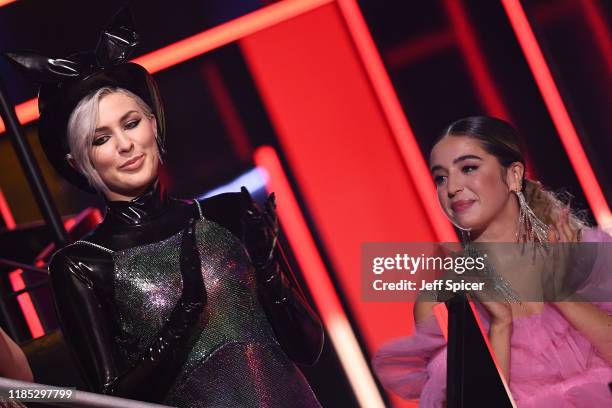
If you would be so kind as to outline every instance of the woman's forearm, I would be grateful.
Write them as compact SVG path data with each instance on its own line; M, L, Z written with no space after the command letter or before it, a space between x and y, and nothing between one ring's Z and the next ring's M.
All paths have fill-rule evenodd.
M497 323L493 322L490 327L489 334L489 339L495 358L504 377L508 384L510 380L510 343L512 331L512 323Z
M259 298L265 310L271 325L280 344L291 359L301 364L312 365L318 360L322 350L324 338L324 332L321 322L304 297L291 275L291 271L283 271L278 262L274 261L268 266L257 270Z
M585 336L593 345L602 357L612 364L612 315L611 315L597 306L589 302L569 302L555 302L554 304L558 310L562 313L571 325Z

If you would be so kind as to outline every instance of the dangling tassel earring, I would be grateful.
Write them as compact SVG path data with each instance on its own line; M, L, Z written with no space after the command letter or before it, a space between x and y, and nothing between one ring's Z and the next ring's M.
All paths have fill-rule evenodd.
M517 191L513 191L516 195L519 201L519 212L517 232L517 242L534 242L542 244L547 244L549 227L537 217L533 211L529 206L522 192L519 190Z

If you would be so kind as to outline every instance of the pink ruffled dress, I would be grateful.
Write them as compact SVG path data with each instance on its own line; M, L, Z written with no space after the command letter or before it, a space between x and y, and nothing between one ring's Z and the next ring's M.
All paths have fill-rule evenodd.
M513 323L511 342L510 387L514 400L519 408L551 407L558 408L583 408L612 407L612 395L607 384L612 382L612 367L598 353L588 340L568 322L553 304L546 303L541 313L516 319ZM446 342L434 317L417 324L414 335L389 341L379 349L373 359L373 367L382 384L388 389L406 399L419 400L419 407L436 408L444 406L446 395ZM603 242L607 249L599 251L587 283L579 292L612 293L612 237L600 230L590 229L583 233L582 242ZM612 302L592 302L599 307L612 315ZM479 308L484 327L488 330L488 315Z

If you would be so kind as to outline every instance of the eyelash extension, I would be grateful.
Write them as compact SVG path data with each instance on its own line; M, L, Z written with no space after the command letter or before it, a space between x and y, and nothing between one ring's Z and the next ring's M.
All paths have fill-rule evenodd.
M126 124L126 128L131 129L132 129L138 126L141 120L142 119L137 119L130 121L127 123Z
M129 130L136 128L140 123L142 119L136 119L130 121L126 123L125 127ZM97 141L108 137L106 136L102 136L95 139L92 141L92 145L97 146L98 146L105 143L108 139L99 142Z
M104 135L106 136L101 136L97 138L96 138L92 141L92 145L97 146L104 144L108 139L108 136ZM101 141L99 141L103 139L105 140Z
M446 176L437 176L432 180L434 180L434 184L438 185L442 182L441 178Z
M480 167L476 165L466 165L461 168L462 172L466 172L469 168L470 169L472 170L469 172L477 170ZM437 176L433 177L433 180L436 185L438 185L443 181L442 178L447 176Z

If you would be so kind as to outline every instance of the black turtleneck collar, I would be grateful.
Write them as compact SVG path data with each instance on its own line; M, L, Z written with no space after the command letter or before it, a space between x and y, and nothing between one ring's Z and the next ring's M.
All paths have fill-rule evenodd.
M170 200L164 187L158 179L141 195L129 201L110 201L106 200L107 210L104 223L108 223L118 226L123 225L127 226L134 225L140 225L158 217L166 212L170 205Z

